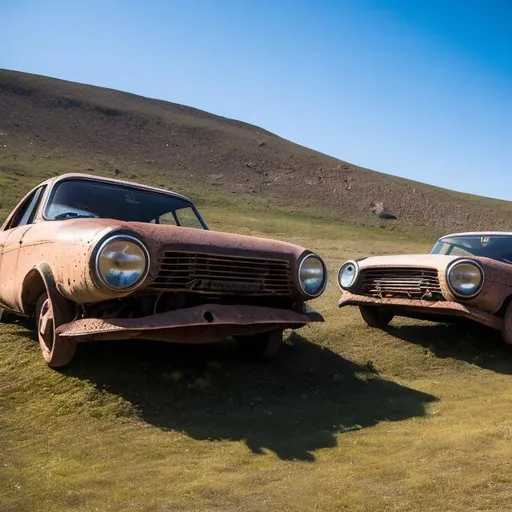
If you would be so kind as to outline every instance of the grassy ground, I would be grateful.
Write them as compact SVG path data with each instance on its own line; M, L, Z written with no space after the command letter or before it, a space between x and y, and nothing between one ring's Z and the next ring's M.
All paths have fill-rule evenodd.
M265 365L242 361L231 342L203 347L179 347L168 344L138 342L82 345L74 365L60 374L46 367L31 333L18 326L0 326L0 511L50 511L296 511L329 510L430 511L508 510L511 496L512 391L510 387L512 353L487 331L467 330L409 320L395 320L387 333L365 327L355 309L337 309L336 269L345 258L375 253L424 252L432 244L422 237L370 227L357 227L288 212L271 213L255 204L247 210L217 201L212 208L202 208L211 228L275 237L305 245L325 256L331 275L326 293L312 304L325 315L327 323L291 332L279 360Z

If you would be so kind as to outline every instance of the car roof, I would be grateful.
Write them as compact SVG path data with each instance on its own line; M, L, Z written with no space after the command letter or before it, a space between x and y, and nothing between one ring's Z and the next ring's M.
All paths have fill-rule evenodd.
M85 179L121 185L129 186L170 195L192 202L192 200L186 196L166 189L154 187L135 182L133 182L106 177L98 175L94 175L83 173L66 173L48 179L40 184L41 185L47 184L50 185L54 185L61 181L75 178L76 179Z
M469 236L510 236L512 237L512 232L490 231L484 231L486 232L480 231L482 232L468 232L454 233L446 235L443 235L439 240L446 238L454 237Z

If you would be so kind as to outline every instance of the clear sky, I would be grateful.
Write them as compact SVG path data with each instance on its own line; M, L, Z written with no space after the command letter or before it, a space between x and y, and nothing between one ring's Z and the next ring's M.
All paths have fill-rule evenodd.
M512 200L512 0L297 0L87 0L0 0L0 68L13 69L118 89L201 108L207 111L255 124L295 142L371 169L457 190Z

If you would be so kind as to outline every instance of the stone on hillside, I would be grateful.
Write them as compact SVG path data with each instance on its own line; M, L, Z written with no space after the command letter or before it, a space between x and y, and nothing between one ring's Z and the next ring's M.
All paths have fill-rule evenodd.
M370 210L372 214L377 215L379 218L384 219L397 219L397 218L390 210L385 207L384 203L379 201L379 202L372 203L370 206Z

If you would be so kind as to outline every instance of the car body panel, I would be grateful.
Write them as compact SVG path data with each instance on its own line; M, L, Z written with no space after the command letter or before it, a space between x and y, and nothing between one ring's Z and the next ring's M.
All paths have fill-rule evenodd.
M121 221L113 219L80 219L42 222L25 231L20 245L17 240L12 244L19 254L9 268L18 283L26 276L35 263L44 261L50 264L61 293L66 297L78 303L94 302L127 295L132 292L112 292L106 289L98 288L90 274L89 263L93 249L99 241L107 235L119 232L135 234L144 242L150 253L151 262L146 287L156 275L159 257L163 251L185 251L206 252L210 254L230 254L234 252L240 257L257 255L260 259L284 259L291 264L307 250L293 244L261 238L190 228ZM15 297L10 286L5 295L8 304L19 307L22 288L17 289Z

